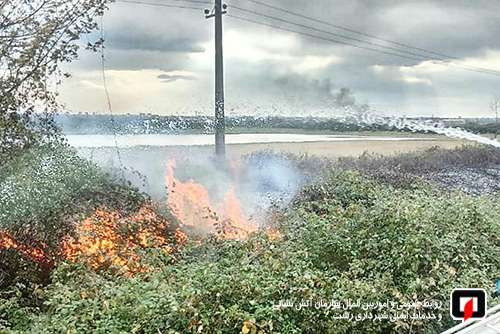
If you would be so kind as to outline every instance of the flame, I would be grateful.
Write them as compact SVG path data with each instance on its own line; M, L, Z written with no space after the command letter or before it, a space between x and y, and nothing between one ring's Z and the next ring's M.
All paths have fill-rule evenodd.
M174 242L167 240L165 233L169 223L158 216L150 207L144 206L137 213L123 218L118 212L99 209L92 215L76 226L76 237L70 237L65 240L62 247L64 257L73 262L84 262L92 268L98 270L117 268L130 275L148 270L147 266L141 263L141 250L149 248L157 248L170 255L174 250ZM174 235L176 245L184 243L186 239L185 234L177 229Z
M189 180L185 182L180 181L174 177L175 161L169 160L167 164L167 175L166 179L168 192L168 205L172 212L176 217L184 226L188 226L204 232L211 233L218 232L228 239L243 239L247 237L249 233L254 232L257 228L247 220L241 208L234 186L230 186L224 196L222 204L215 206L212 203L207 189L202 185L193 180Z
M45 253L41 247L35 247L29 246L19 242L7 232L3 231L0 231L0 250L9 249L14 249L18 251L22 256L36 262L41 265L46 267L48 266L52 266L52 261Z
M215 218L212 213L208 191L201 185L191 180L183 183L174 178L174 172L175 164L173 161L169 161L167 165L167 189L169 190L168 203L170 209L174 216L186 226L195 227L200 218L204 218L210 223L205 226L207 228L207 232L212 232L212 226L215 222Z
M73 262L83 263L96 270L118 270L128 275L147 271L151 269L142 259L142 255L146 249L154 248L171 255L187 241L187 235L179 228L173 229L167 220L157 215L150 206L145 205L134 213L124 216L118 212L105 209L98 209L91 215L75 225L75 233L62 241L58 256ZM213 206L207 188L193 180L182 182L174 177L175 162L171 160L167 165L168 205L173 215L181 222L181 226L193 228L208 233L217 233L227 239L243 240L251 233L257 230L257 226L249 221L242 210L235 186L231 185L224 195L220 204ZM55 257L48 257L45 244L37 243L38 247L28 246L19 242L7 232L0 231L0 251L6 249L14 249L23 256L48 268L53 267ZM269 228L266 232L270 240L281 239L280 231ZM232 164L236 178L239 171L238 165Z
M281 232L277 229L272 227L268 227L266 230L267 237L272 241L281 239L282 237L282 236Z
M173 254L177 247L185 243L187 239L186 234L177 228L173 233L169 231L170 225L167 221L156 214L150 206L144 206L131 215L123 217L117 212L98 208L92 215L75 225L75 236L65 238L62 242L58 257L74 262L85 263L94 270L116 269L128 275L146 271L150 269L142 260L141 256L144 250L151 248L158 249L168 254ZM18 241L7 232L0 231L0 250L15 249L20 255L37 263L49 270L53 267L53 262L44 251L42 247L33 247Z

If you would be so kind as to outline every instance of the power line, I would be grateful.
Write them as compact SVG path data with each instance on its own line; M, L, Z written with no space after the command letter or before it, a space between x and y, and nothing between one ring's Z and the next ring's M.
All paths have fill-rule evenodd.
M420 54L414 53L396 48L356 38L345 35L340 34L325 30L302 24L293 22L285 19L255 11L243 8L233 5L230 7L244 12L263 17L282 22L293 25L312 30L318 32L327 34L345 39L352 40L358 42L367 44L383 48L386 48L398 52L408 53L410 55L420 57L427 59L428 57L424 56Z
M199 10L203 10L203 8L199 7L190 6L182 5L177 5L169 4L157 3L140 1L128 0L117 0L118 3L122 3L137 4L151 6L162 7L171 8L186 9ZM197 1L192 0L194 1L187 1L191 3L207 4L207 2ZM178 0L174 0L172 1L176 1ZM184 0L182 1L186 1L188 0Z
M104 35L105 37L104 29L103 16L101 16L100 21L100 52L102 77L103 87L105 95L107 107L108 111L110 115L111 126L113 134L114 144L117 157L123 179L125 179L124 166L122 161L121 154L118 144L117 137L115 120L110 96L107 84L106 72L105 63L105 56Z
M451 56L402 43L381 38L352 29L333 24L319 19L314 18L255 0L245 0L247 1L303 18L367 37L411 49L418 50L423 52L440 56L444 58L429 59L429 56L410 51L381 44L320 29L251 10L232 5L232 8L255 15L311 30L321 33L328 34L340 38L377 47L375 48L360 45L341 40L331 38L327 38L308 33L261 22L235 15L227 15L230 17L256 24L267 26L273 28L331 42L379 53L398 57L415 61L422 61L427 60L435 62L437 61L446 66L479 73L500 76L500 71L484 68L466 65L457 65L445 58L458 59L458 57ZM169 4L130 0L117 0L118 2L172 8L176 8L198 10L202 10L203 8L191 6ZM199 4L211 4L210 2L199 0L169 0Z
M382 38L377 36L349 28L344 26L333 24L329 22L309 16L291 11L286 9L275 6L256 0L245 0L262 6L263 6L279 11L298 17L319 23L338 29L362 36L368 37L372 39L381 41L387 43L410 49L416 50L430 54L435 56L439 56L438 60L449 63L451 62L448 59L460 60L460 58L442 53L418 47L414 46L404 43ZM474 69L481 73L490 74L496 73L494 75L500 74L500 71L492 70L491 69L474 66L462 65L463 66L455 65L451 66L462 68Z
M339 25L326 21L302 14L295 12L291 11L287 9L275 6L256 0L246 0L246 1L263 6L279 11L298 17L319 23L341 30L349 32L355 34L367 37L387 43L393 44L398 46L416 50L435 55L446 58L458 59L460 58L434 51L414 46L404 43L392 40L386 39L354 29Z
M348 36L317 28L295 22L259 12L232 5L231 8L258 16L281 22L322 33L356 42L374 46L379 48L391 50L390 52L383 52L391 55L396 55L403 58L421 61L424 60L436 60L434 59L429 59L429 56L418 53L380 44L365 40ZM475 72L500 76L500 72L493 70L463 65L462 66L453 64L449 60L440 58L438 60L449 66ZM368 50L375 51L380 49L366 48ZM350 43L342 43L347 45L354 46ZM407 54L404 56L399 53ZM398 54L393 53L393 51L397 52ZM418 59L413 57L419 57ZM412 57L405 56L407 55Z
M209 1L199 0L168 0L170 1L183 2L194 3L207 5L211 5L213 3Z
M291 29L285 28L275 25L257 21L239 16L231 14L226 14L230 17L235 19L269 27L280 30L294 33L317 39L350 46L362 49L376 52L394 56L405 58L407 59L420 61L422 59L390 52L386 51L358 45L343 41L325 37Z

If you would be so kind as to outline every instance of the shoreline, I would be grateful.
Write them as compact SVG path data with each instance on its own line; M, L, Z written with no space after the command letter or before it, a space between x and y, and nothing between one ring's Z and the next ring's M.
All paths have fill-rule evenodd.
M264 134L260 133L232 134L226 134L226 145L260 145L267 144L271 145L284 144L327 143L358 143L403 142L418 142L453 141L454 139L438 135L400 135L396 136L381 132L378 132L367 135L358 133L354 134L350 134L344 133L340 135L311 133L311 134L284 133ZM164 135L159 134L155 135L66 135L67 143L76 148L95 148L116 147L115 142L117 142L119 148L170 147L209 147L214 145L213 140L213 135Z
M468 144L474 145L476 143L460 140L442 137L424 140L420 138L390 141L378 140L334 141L285 142L245 143L226 144L226 151L229 158L239 158L245 155L260 151L272 151L293 154L333 158L342 157L355 157L366 153L386 155L392 155L414 151L421 151L435 146L449 149ZM120 152L125 155L139 157L145 155L154 155L160 160L170 156L203 155L213 154L214 144L208 145L184 145L152 146L148 145L119 147ZM113 146L103 146L99 147L73 147L85 156L97 154L110 155L117 149Z

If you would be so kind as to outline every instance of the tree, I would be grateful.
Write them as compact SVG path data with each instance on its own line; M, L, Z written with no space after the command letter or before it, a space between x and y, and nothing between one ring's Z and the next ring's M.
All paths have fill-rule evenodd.
M0 0L0 166L25 148L57 138L59 132L53 123L53 114L61 108L56 99L57 95L53 88L68 74L61 71L59 66L77 58L78 49L82 46L79 42L80 36L89 33L97 28L96 17L102 16L108 4L114 0ZM102 44L102 39L90 44L85 47L95 50Z

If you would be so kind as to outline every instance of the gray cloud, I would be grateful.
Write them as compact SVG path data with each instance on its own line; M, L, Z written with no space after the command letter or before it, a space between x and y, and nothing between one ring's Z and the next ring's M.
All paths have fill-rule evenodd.
M393 40L407 44L459 57L479 55L487 48L500 49L500 41L497 37L500 29L500 6L497 1L479 0L473 2L466 0L380 0L376 1L366 0L318 0L305 3L299 0L275 0L273 5L328 22L389 40ZM284 14L278 11L269 10L257 5L245 5L245 7L296 22L348 36L370 40L367 36L359 35L346 31ZM331 42L316 40L306 37L302 37L304 45L320 45L331 44ZM397 63L398 58L387 56ZM378 39L371 42L384 43ZM362 51L371 55L375 54L368 51ZM326 35L330 38L337 38L332 36Z
M105 36L110 48L126 50L137 50L171 52L203 52L202 43L210 39L210 35L206 28L202 11L198 12L181 9L163 7L155 7L130 3L116 2L110 9L105 18Z
M478 0L472 3L466 0L381 0L377 1L363 0L318 0L306 2L300 0L274 0L273 5L352 29L356 30L388 40L392 40L456 57L468 57L482 55L488 49L500 49L500 40L498 36L500 29L500 4L486 0ZM170 52L204 52L202 44L208 42L212 37L212 21L204 19L198 11L144 6L117 2L112 8L107 19L106 37L110 48L125 50L136 50ZM303 47L294 51L298 54L333 52L350 58L354 57L363 62L374 64L415 65L417 61L342 45L298 35ZM238 2L236 5L256 11L345 36L400 49L401 46L359 35L319 23L306 20L248 2ZM225 17L226 28L249 32L262 31L262 27ZM299 27L290 27L281 22L275 22L276 25L326 37L377 49L379 47L312 31ZM270 23L269 19L252 16L232 8L229 1L228 12ZM438 56L420 51L402 48L409 52L421 54L428 59L434 59ZM270 34L262 37L269 38Z
M125 37L122 35L111 36L109 46L115 49L128 50L160 51L165 52L203 52L205 49L194 41L189 39L159 39L151 38L149 35L147 39L140 38L142 36L135 36L132 40L129 35Z
M196 80L196 77L189 75L175 75L165 74L161 74L156 77L163 83L168 83L173 82L179 80Z
M336 103L347 103L337 95L347 86L355 96L356 103L371 103L397 110L410 110L416 113L454 114L468 113L472 115L482 109L474 109L474 102L487 104L493 95L499 95L499 78L453 68L437 73L417 73L411 82L399 67L416 65L420 62L293 34L239 21L227 16L223 19L225 32L241 33L272 43L274 38L284 35L294 36L298 42L283 50L262 50L272 55L302 59L309 56L322 57L334 56L341 60L316 71L294 71L278 57L255 62L251 53L245 59L236 59L225 56L226 100L237 111L251 113L265 105L279 106L277 112L295 114L318 109L326 110ZM500 2L485 0L377 0L317 0L313 1L293 0L272 0L273 5L373 35L460 58L484 56L488 50L500 50ZM204 19L202 12L169 8L150 7L116 2L105 18L106 54L106 68L112 70L134 70L152 69L164 72L184 71L194 73L197 80L183 75L163 73L158 81L171 83L173 89L179 80L193 80L192 86L212 92L213 78L210 65L197 63L193 56L206 54L205 46L213 39L213 21ZM369 42L399 48L400 46L302 19L244 1L238 0L235 5L347 36L364 39ZM100 69L99 56L83 53L80 61L71 67L77 71L96 70ZM270 23L268 19L240 12L231 7L232 1L228 1L228 12ZM438 56L404 48L408 51L421 54L429 61ZM277 21L276 25L306 32L304 28L289 26ZM191 94L201 96L202 92L193 90ZM326 38L342 39L338 37L321 34ZM207 58L211 67L211 53ZM308 31L316 35L320 32Z

